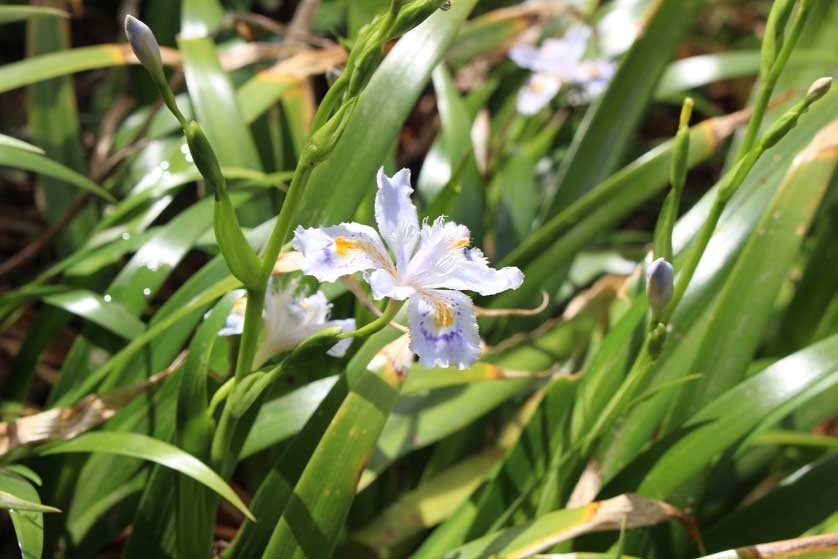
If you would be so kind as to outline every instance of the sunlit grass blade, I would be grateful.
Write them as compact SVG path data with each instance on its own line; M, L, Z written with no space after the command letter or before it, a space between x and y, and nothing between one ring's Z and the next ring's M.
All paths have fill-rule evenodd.
M835 503L838 498L838 488L833 481L838 474L838 457L834 454L815 462L782 481L777 487L754 501L731 511L704 531L707 549L711 551L749 545L756 541L766 541L772 538L791 538L800 535L835 512Z
M528 399L517 413L510 420L499 435L495 444L489 448L463 460L422 482L418 488L404 494L362 529L353 534L352 538L377 551L394 547L403 541L444 520L482 483L486 476L518 441L522 432L543 400L547 389L543 388Z
M713 237L697 270L693 281L673 318L671 335L682 338L678 344L669 344L658 360L652 383L657 384L667 382L693 372L687 364L694 358L697 347L703 337L702 325L706 325L707 310L730 273L737 257L773 197L795 156L809 144L816 133L834 119L838 98L833 94L823 98L823 105L816 105L799 123L797 128L787 135L772 157L765 157L757 163L722 217L717 234ZM603 456L603 473L607 480L636 456L659 426L671 403L670 395L661 395L651 399L630 412L620 431L620 436L612 440ZM711 190L682 217L676 226L673 238L674 247L677 255L691 242L709 210L715 190ZM640 297L634 304L645 305L645 297ZM680 259L676 256L676 268Z
M375 444L389 414L397 400L404 381L403 363L406 341L401 337L385 348L381 356L373 360L351 389L322 437L303 472L264 552L265 557L304 557L327 556L332 553L339 531L355 495L357 485L364 467L369 462L375 448ZM324 484L329 490L323 491Z
M702 380L682 389L680 399L674 403L668 422L669 426L677 426L693 412L742 379L774 311L773 302L797 257L801 243L829 187L838 162L838 122L827 126L817 134L809 145L797 155L751 237L745 245L714 306L694 362L686 366L688 371L702 371ZM760 291L750 289L757 283ZM737 332L735 337L728 336L730 332Z
M42 553L44 536L43 513L62 512L55 508L41 505L38 492L29 481L8 468L4 468L0 473L0 500L15 506L9 511L17 538L18 546L24 559L28 557L40 557Z
M577 508L551 512L525 524L511 528L507 531L491 534L457 548L449 553L464 558L475 558L493 555L513 559L529 557L556 544L586 533L605 531L620 530L624 521L627 528L633 528L653 525L675 519L685 521L684 515L665 503L637 495L628 494Z
M833 337L787 357L730 389L689 419L683 426L683 436L657 460L639 485L638 492L663 499L703 469L721 452L729 448L768 417L779 420L810 398L838 382L838 338Z
M87 433L69 441L45 446L38 452L43 456L67 453L109 453L151 461L175 470L200 482L226 499L247 517L253 519L249 510L232 488L202 462L189 454L165 442L138 433L118 432Z
M32 17L48 17L69 18L69 14L63 10L46 6L8 5L4 6L0 6L0 24L10 23L23 20Z

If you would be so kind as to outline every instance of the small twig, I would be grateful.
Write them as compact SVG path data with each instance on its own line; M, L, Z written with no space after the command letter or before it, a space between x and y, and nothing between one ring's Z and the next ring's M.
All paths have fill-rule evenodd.
M542 302L536 307L532 309L520 309L516 308L508 309L492 309L475 306L475 314L478 316L498 317L503 316L534 316L539 314L547 308L550 298L547 292L542 289Z
M335 45L333 41L311 34L303 30L292 28L260 14L239 12L228 13L225 19L232 22L244 22L264 29L272 33L283 35L296 40L303 41L311 45L327 48L331 47Z
M311 28L315 13L319 5L319 0L301 0L296 9L289 26L289 34L291 35L303 33L307 34Z
M7 259L0 263L0 276L4 276L19 267L27 263L33 258L58 235L86 204L91 196L87 193L84 193L75 199L71 205L61 216L58 220L50 225L42 235L26 245L16 253Z

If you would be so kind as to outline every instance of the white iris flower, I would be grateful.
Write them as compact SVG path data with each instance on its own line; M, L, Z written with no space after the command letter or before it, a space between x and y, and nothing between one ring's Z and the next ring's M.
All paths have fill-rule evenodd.
M419 224L417 210L411 199L410 171L406 168L388 178L380 168L377 176L378 190L375 201L375 215L379 232L367 225L347 223L329 227L296 229L292 246L303 253L300 265L303 272L323 281L332 282L345 275L363 271L376 299L409 300L407 314L411 350L417 354L423 368L456 366L461 369L471 366L480 356L478 328L472 300L460 290L473 291L485 296L520 287L523 280L522 271L513 267L492 269L480 249L470 247L470 233L467 227L438 218L432 222Z
M583 100L588 100L602 92L614 74L615 66L612 62L605 60L582 61L582 57L585 53L590 35L590 29L583 27L570 29L562 39L546 39L539 48L528 45L517 45L510 50L509 56L518 66L534 71L526 86L518 93L517 108L520 113L529 115L534 114L547 105L564 85L573 85L581 88L581 96Z
M320 290L307 297L305 292L300 292L297 281L292 281L285 289L277 290L271 280L267 288L263 316L263 336L254 360L257 368L275 355L292 349L309 337L325 328L336 326L347 332L355 330L355 319L329 320L332 305ZM234 306L219 334L223 336L237 335L242 333L247 298L241 298ZM329 356L342 357L346 352L352 340L348 338L339 342L328 351Z

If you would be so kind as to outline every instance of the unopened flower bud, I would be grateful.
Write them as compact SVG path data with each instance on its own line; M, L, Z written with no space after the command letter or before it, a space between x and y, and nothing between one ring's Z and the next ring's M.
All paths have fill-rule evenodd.
M390 35L392 39L401 36L412 28L418 25L439 9L446 10L450 8L450 2L443 0L414 0L402 4L400 8L395 24Z
M808 102L811 103L821 98L830 90L832 82L832 77L822 77L815 81L810 87L806 96Z
M650 307L654 317L660 316L666 306L672 298L674 286L674 273L672 265L663 258L657 258L647 269L647 295Z
M149 27L137 18L127 15L125 21L125 32L134 53L140 62L146 69L160 92L168 108L180 123L182 127L186 126L187 122L177 106L171 89L168 84L164 70L159 45L154 35Z
M134 53L140 62L148 71L154 79L164 78L163 67L159 45L151 29L144 23L131 15L127 15L125 21L125 32Z
M796 2L796 0L776 0L772 5L765 27L761 49L760 78L764 81L770 72L782 48L785 34L785 30Z
M824 77L815 81L810 87L805 97L777 119L768 129L761 140L763 149L768 149L774 145L792 129L795 127L800 117L809 109L810 105L817 101L829 91L832 81L832 77Z

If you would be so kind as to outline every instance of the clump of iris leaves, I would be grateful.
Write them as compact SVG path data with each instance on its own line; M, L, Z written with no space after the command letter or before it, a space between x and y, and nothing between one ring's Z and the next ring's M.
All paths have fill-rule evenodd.
M15 241L0 266L0 324L7 366L0 376L0 555L12 557L165 557L194 558L457 557L741 557L831 557L838 554L838 296L835 171L838 164L838 95L829 88L837 68L838 4L829 0L766 0L748 8L710 0L519 2L460 0L304 0L295 3L143 0L123 22L108 15L115 43L91 41L79 5L0 5L0 24L25 32L25 56L0 67L3 106L26 106L25 111L4 111L0 147L4 195L33 207L44 223ZM734 42L724 21L748 15Z

